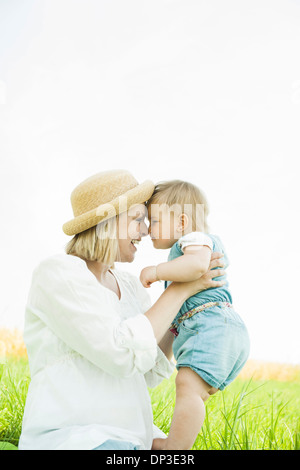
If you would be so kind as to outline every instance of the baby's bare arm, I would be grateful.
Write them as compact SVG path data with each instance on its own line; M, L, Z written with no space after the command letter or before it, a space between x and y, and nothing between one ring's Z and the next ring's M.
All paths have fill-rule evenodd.
M200 278L208 270L211 258L211 249L206 246L189 246L184 249L184 255L168 262L157 265L156 272L158 279L167 281L184 282L192 281Z

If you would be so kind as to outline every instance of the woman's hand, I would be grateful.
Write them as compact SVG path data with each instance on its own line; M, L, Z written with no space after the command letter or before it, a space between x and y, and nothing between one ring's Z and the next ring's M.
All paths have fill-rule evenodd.
M200 291L215 287L220 287L224 285L227 281L213 281L213 277L214 278L224 275L225 271L222 269L216 270L217 267L222 268L225 266L222 260L224 255L221 253L213 252L211 258L209 268L207 272L195 282L200 282L200 285L202 285L202 289L200 286Z

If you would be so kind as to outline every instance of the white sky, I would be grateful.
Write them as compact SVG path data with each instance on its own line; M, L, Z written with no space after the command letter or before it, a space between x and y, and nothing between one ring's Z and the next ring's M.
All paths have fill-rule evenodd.
M68 239L62 232L61 225L72 217L69 195L77 184L94 173L115 168L127 168L140 181L179 178L189 180L202 188L210 200L210 231L219 235L225 244L231 263L228 274L235 306L247 323L252 341L251 358L300 363L299 337L300 309L296 294L299 290L299 172L297 163L300 155L300 2L289 0L214 1L186 0L0 0L0 211L1 217L0 326L23 326L25 305L32 271L40 260L62 250ZM134 263L118 266L138 275L143 266L166 260L168 252L153 250L150 239L143 239ZM164 287L160 284L149 290L154 301Z

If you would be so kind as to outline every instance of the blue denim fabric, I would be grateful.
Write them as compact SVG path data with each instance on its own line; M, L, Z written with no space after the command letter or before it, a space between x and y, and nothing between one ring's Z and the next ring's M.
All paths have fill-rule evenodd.
M139 446L137 446L131 442L114 440L113 439L109 439L97 447L92 450L139 450Z
M229 288L228 281L224 286L216 288L211 288L201 292L187 299L183 304L180 310L176 316L175 320L181 316L188 311L193 309L203 304L213 301L218 301L232 303L232 297ZM229 261L222 243L218 236L209 234L205 234L210 237L213 243L213 252L219 252L225 254L221 261L225 263L224 269L229 265ZM177 241L171 248L168 258L168 261L184 255ZM227 279L226 272L225 275L214 278L214 280L222 281ZM165 282L165 289L171 283L169 282Z
M195 371L205 381L213 387L223 390L227 385L235 379L244 365L249 355L249 338L247 330L242 320L233 308L216 306L205 310L194 315L181 323L178 328L178 335L174 340L173 349L177 370L181 367L188 367Z

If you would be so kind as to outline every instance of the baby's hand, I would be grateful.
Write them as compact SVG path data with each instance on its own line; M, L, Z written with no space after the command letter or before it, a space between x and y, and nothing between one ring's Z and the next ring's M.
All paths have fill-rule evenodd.
M141 271L140 276L140 280L144 287L149 288L153 282L159 281L158 280L156 272L156 266L148 266L150 267L146 267Z

